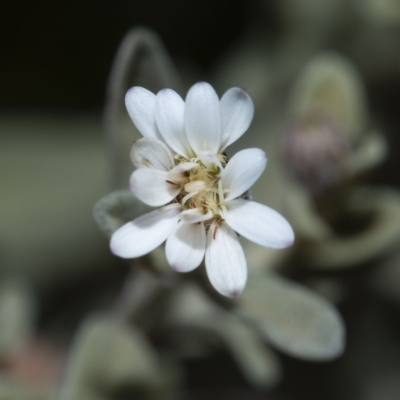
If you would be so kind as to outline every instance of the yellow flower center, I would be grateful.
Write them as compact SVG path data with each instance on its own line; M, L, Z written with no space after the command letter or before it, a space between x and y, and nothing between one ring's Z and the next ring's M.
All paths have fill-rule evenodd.
M181 158L179 163L194 162L198 163L198 167L195 167L185 173L187 178L185 183L181 184L182 190L175 200L182 205L183 210L195 209L201 209L204 215L212 212L212 217L204 223L207 231L213 221L217 220L222 221L221 210L223 209L224 193L221 184L221 172L220 167L214 164L212 167L207 167L197 158L189 160ZM218 157L221 162L222 166L226 166L227 158L223 155L218 153Z

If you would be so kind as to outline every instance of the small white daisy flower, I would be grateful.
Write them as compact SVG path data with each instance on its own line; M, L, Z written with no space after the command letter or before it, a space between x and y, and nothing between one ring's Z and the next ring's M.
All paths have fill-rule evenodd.
M244 289L247 278L247 267L245 257L236 232L249 240L266 247L283 248L292 245L295 236L290 225L280 214L268 207L241 197L245 194L261 175L267 165L267 155L261 150L256 148L243 150L234 155L228 162L224 150L247 130L253 117L254 107L251 99L245 90L238 88L229 89L220 100L214 90L209 84L202 82L192 86L184 102L177 93L169 89L162 90L156 95L143 88L135 87L129 90L126 97L127 109L135 125L144 137L134 143L131 153L131 159L137 168L130 178L130 190L145 204L160 208L146 214L123 226L112 235L110 247L113 253L124 258L136 258L148 253L166 241L166 254L168 262L176 272L189 272L198 267L204 258L208 277L217 291L226 296L235 297Z

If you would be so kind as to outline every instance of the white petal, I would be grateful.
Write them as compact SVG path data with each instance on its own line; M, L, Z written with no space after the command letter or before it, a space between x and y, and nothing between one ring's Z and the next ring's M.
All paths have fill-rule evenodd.
M166 143L177 153L188 159L193 158L194 157L185 132L184 116L185 104L181 97L174 91L170 89L164 89L157 93L157 97L155 115L157 126Z
M218 292L229 297L235 297L243 291L247 278L247 265L242 247L235 232L223 221L215 232L216 224L214 221L209 230L207 236L207 246L205 258L205 262L207 273L211 283Z
M193 270L199 266L203 259L206 245L206 234L204 224L188 224L180 221L173 231L169 236L166 243L166 257L173 270L180 272L188 272Z
M174 160L171 152L164 142L154 138L146 137L147 138L142 138L134 142L130 155L133 163L137 168L149 168L168 171L174 167Z
M173 168L168 174L168 179L173 181L176 182L182 182L182 183L187 181L187 176L184 174L186 173L192 169L197 167L200 165L199 164L191 162L187 162L178 165Z
M210 210L206 213L205 214L201 208L193 208L183 211L180 215L180 219L185 222L189 223L193 223L202 222L210 219L213 215L212 211Z
M168 178L168 172L153 169L141 168L143 169L138 169L133 172L130 179L130 189L138 199L142 201L142 202L151 206L161 206L166 204L173 200L180 192L180 187L167 182Z
M263 172L267 163L267 154L261 150L256 148L242 150L235 154L228 162L225 169L222 174L221 180L223 189L228 189L229 191L226 196L225 200L228 201L241 195L249 189L257 180Z
M162 208L143 215L135 220L124 225L113 234L111 238L110 247L113 254L123 258L136 258L148 253L163 243L174 228L178 222L181 209L179 205L175 205Z
M264 205L251 201L241 199L237 199L226 203L227 211L223 216L227 224L238 233L251 241L263 246L273 248L284 248L292 245L294 241L294 233L292 227L284 217L274 210Z
M206 167L208 169L218 171L216 172L222 171L223 168L221 162L215 153L214 153L210 151L198 151L197 154L200 160Z
M159 132L156 124L155 117L156 95L144 88L140 87L133 87L126 92L125 101L127 110L135 126L144 137L152 137L162 139L160 132Z
M248 129L252 121L254 113L254 104L245 89L235 87L228 90L222 97L220 102L222 122L222 148L224 149L242 136Z
M201 150L209 150L217 154L220 147L221 141L221 119L219 98L212 86L204 82L199 82L190 88L186 98L185 111L185 127L188 140L192 148L196 153Z

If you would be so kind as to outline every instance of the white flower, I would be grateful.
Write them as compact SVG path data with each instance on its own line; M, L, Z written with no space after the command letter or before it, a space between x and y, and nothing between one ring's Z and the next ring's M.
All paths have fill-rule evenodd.
M225 296L237 296L244 288L247 278L247 267L244 254L236 233L260 245L273 248L282 248L292 245L294 238L294 233L289 223L277 212L261 204L241 198L259 178L267 165L267 156L262 150L254 148L240 151L227 162L227 158L223 153L226 147L238 139L248 128L252 120L254 108L251 99L245 90L238 88L229 89L220 100L210 84L200 82L189 90L185 103L175 91L163 89L156 95L143 88L135 87L129 90L126 97L127 109L135 125L144 137L134 143L131 154L132 161L137 168L130 178L130 189L141 201L151 206L161 207L126 224L114 233L111 239L111 251L122 258L133 258L142 256L166 241L166 256L172 268L180 272L189 272L199 266L204 258L208 276L215 289Z

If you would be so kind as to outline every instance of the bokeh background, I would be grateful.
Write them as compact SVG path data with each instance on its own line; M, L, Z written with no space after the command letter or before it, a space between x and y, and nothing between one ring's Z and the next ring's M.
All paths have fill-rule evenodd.
M241 139L240 147L268 146L268 137L284 136L296 84L313 58L332 51L351 65L363 87L367 113L365 129L378 130L384 143L379 162L355 180L380 190L390 187L394 217L384 221L381 234L371 230L372 240L385 242L371 256L365 257L369 241L352 250L352 243L346 246L349 262L334 266L308 268L307 248L288 256L288 261L276 268L285 276L314 290L338 307L347 328L346 350L339 358L321 363L299 359L278 351L279 379L256 385L243 376L243 372L226 349L205 346L181 356L173 340L164 342L156 335L147 335L155 351L174 359L175 372L154 392L145 388L156 385L145 373L133 375L131 388L119 374L130 377L121 366L113 372L112 391L101 386L74 400L157 398L200 399L207 398L295 400L322 398L326 399L395 400L400 390L400 270L399 227L397 193L400 189L399 159L400 137L400 6L397 0L261 1L178 1L52 2L45 0L38 3L24 1L8 5L1 24L0 103L0 399L72 399L65 388L72 375L84 376L76 359L83 327L96 313L118 309L121 295L135 267L109 255L107 238L96 225L92 210L97 201L115 188L127 188L115 180L114 157L129 157L130 148L110 156L110 132L104 126L104 108L110 72L121 41L130 28L145 27L154 31L166 49L181 79L181 95L198 80L210 81L221 96L230 86L245 86L256 105L255 123L247 139ZM271 174L255 190L256 194L288 184ZM284 164L280 146L265 149L270 154ZM299 227L301 243L315 243ZM371 217L357 232L375 225ZM364 196L358 195L359 209L364 208ZM85 371L93 371L97 362L91 361ZM89 380L101 380L98 371ZM320 201L315 200L316 208L324 209ZM137 136L132 125L132 140Z

